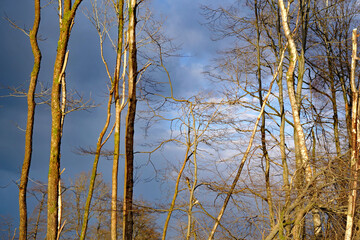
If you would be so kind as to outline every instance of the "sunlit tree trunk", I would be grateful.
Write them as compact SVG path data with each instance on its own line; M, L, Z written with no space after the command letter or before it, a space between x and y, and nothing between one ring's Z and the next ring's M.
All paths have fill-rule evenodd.
M286 76L287 88L292 111L294 126L294 144L297 152L298 150L297 168L304 170L304 177L306 182L310 181L312 174L311 169L309 163L309 158L308 153L305 142L305 138L302 126L301 126L299 106L299 98L300 100L299 92L301 93L301 89L299 90L299 86L302 83L298 83L298 87L297 92L295 92L294 83L294 74L298 57L296 45L289 27L288 20L288 15L287 8L285 8L283 0L278 1L281 13L282 20L282 24L284 31L286 37L288 41L289 63L288 70ZM296 216L297 221L295 221L293 231L293 239L303 239L303 220L302 222L304 211L298 211L299 216ZM299 64L305 64L302 60ZM299 69L299 75L301 74L301 69ZM299 76L299 81L303 79ZM303 178L300 175L299 178ZM303 58L303 52L302 55Z
M111 212L111 239L116 240L117 238L117 202L118 180L118 168L119 162L120 140L120 129L121 113L124 102L123 100L122 104L120 100L119 88L120 72L122 52L123 42L123 27L124 23L123 14L123 9L124 1L122 0L117 2L118 16L118 37L117 52L116 63L113 82L114 88L115 114L115 120L114 143L113 165L112 174L112 189Z
M29 36L34 59L33 69L31 73L31 77L27 97L28 110L27 117L27 121L25 137L25 152L22 169L20 182L19 189L19 211L20 215L19 234L19 240L27 240L27 206L26 195L28 180L29 172L31 163L32 153L32 143L34 122L35 108L36 104L34 98L38 76L40 69L41 57L41 53L38 44L37 37L40 21L40 0L34 0L35 10L35 16L32 30L30 32Z
M133 205L133 172L134 150L134 128L136 109L136 91L137 69L137 60L136 37L136 12L137 0L129 0L129 6L128 4L129 14L128 41L129 45L129 58L128 63L129 67L128 80L128 110L126 118L125 143L125 157L124 180L124 185L123 218L123 240L131 240L133 233L133 211L132 213Z
M290 178L289 174L289 170L287 160L285 136L286 119L285 116L284 92L283 81L283 70L284 69L280 68L277 80L278 89L279 93L278 99L279 109L280 127L279 132L279 146L281 158L283 185L282 189L285 195L285 203L279 213L278 224L280 229L279 232L279 239L284 239L290 233L291 227L290 225L284 225L284 218L286 218L284 214L287 208L291 203L290 200L290 196L291 192L289 180ZM276 38L272 39L270 34L267 35L271 38L270 40L273 53L276 59L277 66L279 64L280 58L280 54L284 49L283 42L283 38L281 30L281 16L278 5L276 0L272 0L271 4L273 8L272 14L276 15ZM270 32L271 28L267 25L264 26L265 31Z
M355 74L357 55L357 29L353 30L352 40L353 48L352 53L351 72L350 81L352 93L352 103L351 126L351 171L350 190L348 204L347 214L347 218L345 236L345 240L351 240L353 233L354 219L356 203L357 195L358 180L359 162L359 119L359 93L356 87L355 78Z
M58 42L57 53L54 66L53 82L51 94L51 114L52 118L51 133L50 157L48 179L48 198L47 229L47 239L52 240L57 239L58 233L58 188L60 176L60 150L62 130L62 123L61 125L62 114L60 101L61 79L62 79L64 62L68 43L72 26L75 16L76 11L82 0L76 0L71 7L71 0L65 0L62 6L58 8L64 10L60 16L60 33Z
M164 225L162 236L162 240L165 240L166 238L167 231L169 226L170 219L175 207L176 200L178 196L179 190L180 180L181 178L187 163L193 153L191 151L191 144L190 139L189 137L186 143L186 151L185 156L181 169L180 169L176 180L174 192L172 200Z
M88 225L90 211L90 207L94 190L95 186L95 182L97 173L97 168L101 152L102 147L106 141L107 140L103 141L104 136L108 128L110 120L111 112L111 104L113 95L111 90L109 96L107 110L107 116L105 124L100 134L98 139L92 171L90 179L88 194L85 205L84 214L81 232L80 239L83 240L85 239Z

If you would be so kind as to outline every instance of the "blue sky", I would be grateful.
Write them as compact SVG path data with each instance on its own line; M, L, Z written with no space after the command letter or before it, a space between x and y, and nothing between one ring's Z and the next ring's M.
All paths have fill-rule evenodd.
M76 89L87 98L91 97L100 106L90 111L75 112L70 114L66 117L61 150L62 154L61 167L66 169L63 175L65 180L83 171L88 172L91 168L93 157L89 156L81 156L75 153L77 147L95 146L99 132L105 121L106 84L108 80L100 58L98 38L95 30L80 9L77 15L69 44L70 55L67 71L68 88ZM166 64L170 73L175 86L175 94L179 97L189 96L209 86L202 72L222 46L210 40L211 32L202 24L204 20L199 5L210 2L205 0L184 0L180 1L168 0L152 0L149 5L156 17L164 19L164 25L163 30L168 37L174 39L175 44L181 46L178 53L185 57L175 57L167 59ZM19 178L24 154L24 132L19 129L24 129L26 124L26 98L0 97L0 188L1 201L0 208L0 215L12 216L17 222L18 216L18 190L15 183ZM20 31L11 27L6 20L2 18L0 22L0 53L1 83L0 96L9 95L8 86L17 87L22 84L26 90L32 66L33 59L28 38ZM50 125L51 121L49 107L45 105L38 105L36 109L34 137L34 149L30 175L31 179L46 182L47 178L49 155ZM53 4L43 9L39 36L44 40L39 43L43 56L39 79L46 87L51 87L53 65L55 57L58 33L58 28L56 6ZM0 12L2 17L6 16L13 20L21 27L31 28L33 19L33 2L28 0L1 0L0 5ZM160 187L165 187L159 182L153 181L149 182L139 181L135 188L135 195L150 200L155 200L161 197ZM162 132L157 136L144 137L143 122L138 121L135 139L137 143L153 143L166 136L167 125L158 125L152 132ZM164 166L165 161L163 155L174 157L170 160L176 162L182 160L183 154L179 153L178 158L176 148L162 151L152 156L155 164L159 168ZM98 169L103 173L104 179L110 182L112 162L102 158ZM156 176L150 165L142 168L140 178ZM145 162L148 156L136 155L137 160ZM89 7L89 0L84 0L80 8ZM153 78L164 78L165 76L159 73L154 73ZM122 180L122 165L119 171L120 187ZM105 148L110 149L112 145L110 141ZM112 48L105 50L112 52ZM119 189L120 196L123 190ZM142 147L138 144L137 149ZM42 6L47 2L43 1Z

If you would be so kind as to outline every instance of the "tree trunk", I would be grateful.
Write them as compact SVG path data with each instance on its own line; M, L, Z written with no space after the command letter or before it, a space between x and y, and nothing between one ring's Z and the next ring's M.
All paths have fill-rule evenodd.
M117 2L118 8L118 39L117 52L116 63L113 82L114 88L115 114L115 120L114 143L113 165L112 174L112 189L111 212L111 239L117 240L117 202L118 180L118 169L119 161L120 139L120 126L122 105L120 101L119 87L121 60L122 55L123 35L123 9L124 1L122 0Z
M27 97L28 110L27 117L27 121L25 137L25 151L21 175L19 190L19 211L20 215L19 234L19 240L27 240L27 206L26 195L28 181L28 177L31 163L32 151L32 142L34 121L35 107L36 104L34 98L38 76L40 69L41 57L41 53L38 45L37 38L38 31L40 22L40 0L34 0L35 10L35 16L34 20L33 27L29 34L32 51L33 51L34 61L33 69L31 73L31 77Z
M309 165L309 158L307 150L305 143L305 138L300 119L299 102L301 90L299 86L302 83L298 83L298 88L296 94L294 87L294 73L296 65L297 59L297 49L289 27L288 20L287 9L285 8L283 0L278 0L281 13L283 29L289 45L288 47L289 55L289 63L288 70L286 76L288 92L290 102L292 110L294 125L294 144L297 151L298 151L299 159L297 157L297 169L304 169L304 176L299 176L298 181L298 185L302 183L301 178L305 177L305 181L308 182L310 181L312 174L311 169ZM301 239L303 231L303 225L302 221L296 221L293 230L293 239ZM301 219L299 215L296 219ZM300 215L302 211L298 211Z
M97 172L97 168L101 152L102 147L106 141L106 139L103 143L103 138L108 128L110 122L111 110L112 94L112 90L109 95L108 105L107 110L107 117L106 122L99 136L97 144L93 166L91 175L90 180L88 194L85 205L84 214L81 232L80 239L80 240L84 240L86 236L86 234L88 223L91 203L94 190Z
M190 104L189 106L191 118L192 119L191 121L189 116L188 125L188 139L189 147L193 146L192 154L193 158L193 162L192 162L194 167L193 172L193 181L191 184L188 178L187 183L189 191L189 196L188 217L188 224L187 229L186 240L187 240L191 239L191 235L194 230L193 207L194 207L195 197L194 197L197 184L198 180L198 174L197 155L197 151L199 142L198 135L198 130L196 126L196 121L194 115L194 109L193 104ZM191 143L191 130L193 133L193 140Z
M274 213L272 197L270 179L270 160L266 145L266 117L264 112L261 118L260 133L261 131L261 147L263 154L263 159L265 159L265 182L266 186L267 202L269 209L269 213L270 227L273 227L275 223L274 220ZM256 29L256 39L257 61L257 72L258 88L259 104L261 109L263 103L262 86L261 63L261 56L260 41L261 35L259 23L260 19L259 14L258 4L257 0L254 1L254 6L256 21L255 25Z
M60 25L60 33L57 50L56 60L54 66L53 82L51 96L51 113L52 119L51 136L50 157L48 179L48 197L47 230L47 240L53 240L57 239L58 231L58 187L60 176L60 148L62 131L61 133L62 126L61 121L62 117L62 113L60 105L60 99L61 79L64 72L62 71L64 63L69 38L76 11L82 0L76 0L71 8L71 0L65 0L63 9L64 13Z
M345 240L351 240L354 223L354 217L356 204L357 194L358 177L359 163L359 152L358 137L359 123L358 116L359 94L356 88L355 78L355 74L357 55L357 29L353 30L352 40L353 48L352 53L351 72L350 81L352 93L352 103L351 126L351 174L350 189L347 214L346 230L345 235Z
M134 128L136 109L136 90L137 68L136 30L136 8L137 4L136 0L129 0L129 27L128 31L129 51L129 66L128 89L128 97L129 101L128 106L128 110L126 120L125 145L125 157L124 180L124 190L123 213L123 240L131 240L133 233L133 211L132 213L133 205L133 172L134 150Z
M175 207L176 200L179 192L179 188L180 180L185 168L188 161L192 155L194 153L191 153L189 154L191 146L190 139L189 139L186 144L186 149L185 158L181 168L179 171L175 185L175 188L172 200L170 207L168 211L167 217L165 221L162 236L162 240L165 240L168 228L168 227L172 213Z
M282 172L283 184L282 190L285 194L285 205L280 212L280 217L278 221L279 229L279 239L287 238L291 230L291 225L284 225L284 212L287 207L290 203L290 194L291 192L289 180L289 171L287 161L285 137L285 130L286 124L284 102L283 77L283 69L280 67L278 76L277 83L279 91L278 101L279 107L280 127L279 138L280 140L279 145L281 156L281 162L283 170ZM279 52L283 51L284 46L282 45L283 39L281 31L281 15L278 7L274 10L274 14L276 14L276 28L278 45L273 45L273 51L276 58L277 65L279 63ZM272 0L272 3L274 7L278 5Z

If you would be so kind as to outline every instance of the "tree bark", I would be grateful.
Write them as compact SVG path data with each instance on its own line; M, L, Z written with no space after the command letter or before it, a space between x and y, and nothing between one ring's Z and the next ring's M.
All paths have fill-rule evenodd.
M35 11L35 15L34 20L33 27L29 34L31 46L34 58L34 62L27 96L28 111L27 116L27 121L25 137L25 151L21 175L19 190L19 212L20 216L19 233L19 240L27 240L27 206L26 195L28 181L28 177L31 163L32 153L32 143L34 122L35 108L36 104L34 98L40 66L42 56L38 45L37 36L40 23L41 14L40 16L41 9L40 4L40 0L34 0Z
M123 9L124 1L120 0L117 4L118 12L118 37L117 52L116 63L113 82L114 88L115 114L115 120L114 143L113 165L112 174L112 189L111 212L111 239L117 240L117 202L118 180L118 169L119 161L120 139L120 125L121 119L122 103L120 102L119 85L120 72L123 42L123 21L124 23L123 14Z
M298 57L296 45L291 33L288 22L288 18L287 9L285 8L283 0L278 1L280 9L282 20L282 24L284 32L289 44L288 48L289 56L289 63L288 70L286 75L286 79L288 91L289 98L292 110L293 119L294 123L294 144L300 158L297 162L297 169L303 169L304 173L305 181L308 182L311 180L312 172L309 163L309 158L308 153L305 142L305 138L303 130L300 119L299 102L301 90L298 82L298 87L297 92L295 92L294 83L294 75L297 59ZM293 239L302 239L303 227L302 221L296 221L293 230ZM304 64L302 61L298 64ZM298 211L300 215L302 211ZM298 176L301 178L304 176ZM301 184L302 180L299 184Z
M351 240L353 235L354 217L356 204L357 194L358 179L359 163L359 146L358 142L359 140L358 136L359 124L358 116L359 114L358 110L359 106L359 93L356 87L355 78L355 74L357 55L357 29L353 29L352 42L353 47L352 53L351 72L350 81L352 93L352 103L351 126L351 173L350 190L348 203L347 218L345 236L345 240Z
M76 11L82 0L76 0L71 7L71 0L65 0L64 5L64 14L62 17L60 25L60 34L59 38L56 58L54 66L53 82L51 96L51 114L52 118L51 137L50 155L48 179L48 202L47 225L47 240L53 240L57 239L58 231L58 187L60 176L60 148L62 131L61 133L62 126L61 121L62 117L62 113L60 105L60 95L62 72L63 67L68 43L72 26L75 16Z
M129 103L128 104L128 110L126 120L125 145L125 157L124 180L124 190L123 213L123 240L131 240L133 233L133 211L132 213L133 205L133 172L134 150L134 129L136 109L136 91L137 69L137 60L136 37L136 8L137 4L136 0L129 0L129 27L128 31L129 51L129 59L128 96Z

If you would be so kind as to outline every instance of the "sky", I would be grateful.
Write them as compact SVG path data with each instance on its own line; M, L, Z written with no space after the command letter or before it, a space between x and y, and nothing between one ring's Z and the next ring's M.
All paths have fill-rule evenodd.
M0 194L1 198L0 215L11 216L16 223L18 219L18 190L16 184L19 178L24 154L24 142L27 110L26 99L22 97L9 97L8 87L14 87L27 88L33 61L29 40L25 34L19 30L11 27L6 17L12 20L19 26L28 29L32 26L33 18L33 1L25 0L0 0L0 35L0 73ZM105 120L106 96L107 89L105 84L108 80L100 58L99 43L96 31L84 14L84 8L89 6L89 0L84 0L77 15L69 44L70 55L66 74L68 88L75 89L83 95L85 99L91 98L99 106L89 111L74 112L66 116L61 151L61 169L65 168L62 178L67 179L85 171L91 171L93 156L82 156L76 153L77 147L94 147ZM211 40L211 33L204 25L205 20L201 13L200 5L205 4L213 4L217 1L195 0L151 0L149 6L156 18L164 20L163 29L165 35L172 39L176 45L181 46L178 52L182 57L167 58L165 64L169 71L175 86L175 95L179 97L189 96L199 91L210 88L206 78L202 73L214 57L217 51L225 47L226 42L215 42ZM48 170L51 120L49 106L44 105L37 105L35 118L33 159L30 171L30 180L46 182ZM58 18L55 4L43 8L39 35L42 40L39 45L43 56L39 80L46 87L51 87L53 65L55 58L58 33ZM164 185L156 179L150 182L140 181L135 185L135 196L154 201L161 198ZM141 121L136 124L135 143L155 142L160 137L166 137L167 126L157 126L151 132L159 135L145 135ZM174 161L180 160L182 154L177 152L177 148L169 148L152 156L156 167L161 167L165 162L165 157L173 156ZM105 181L110 181L112 162L102 158L98 170L103 173ZM151 166L148 165L141 170L141 179L156 176ZM155 72L152 77L163 81L164 75ZM136 155L136 160L146 162L147 156ZM122 164L119 171L119 179L121 184L122 178ZM136 149L141 149L141 144L137 144ZM42 6L46 5L46 1L42 1ZM105 51L113 52L108 47Z

